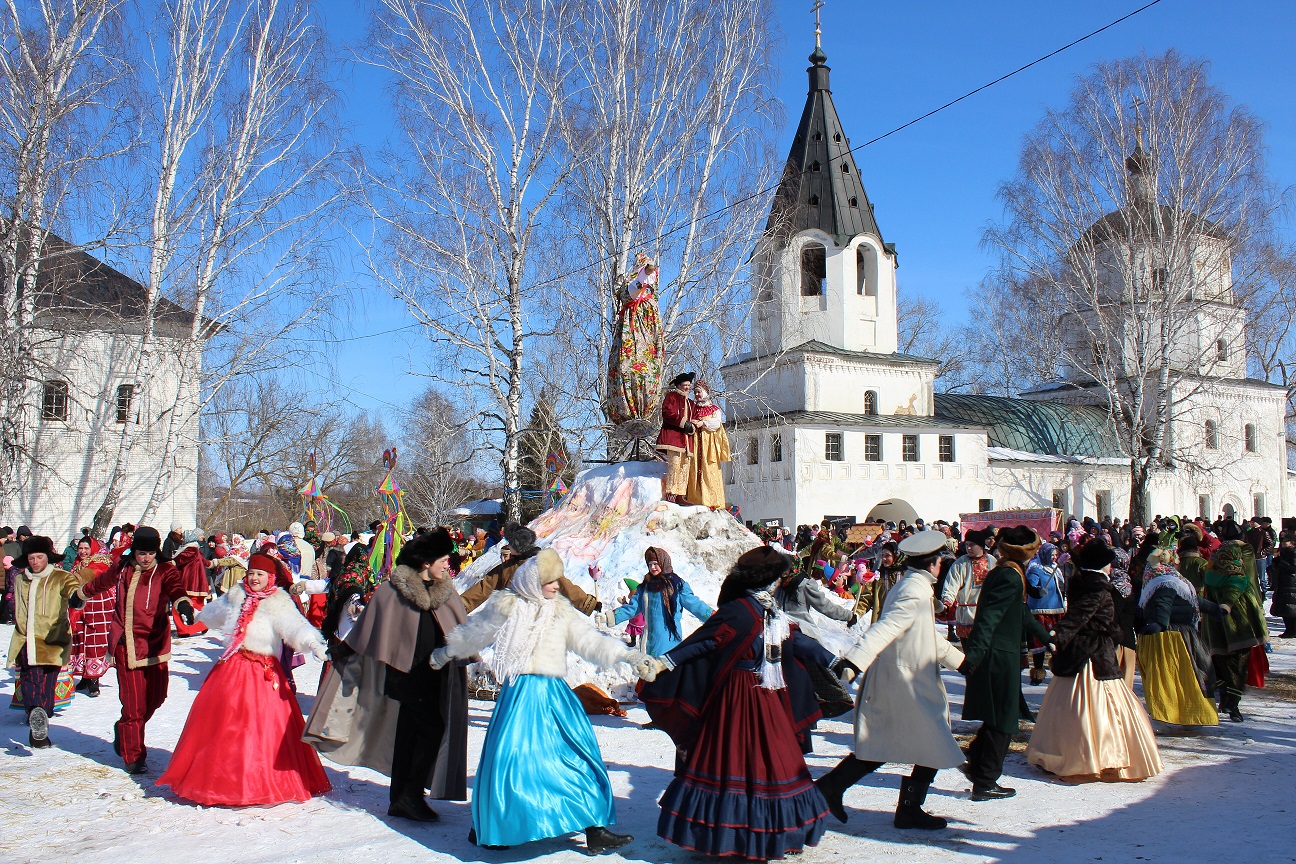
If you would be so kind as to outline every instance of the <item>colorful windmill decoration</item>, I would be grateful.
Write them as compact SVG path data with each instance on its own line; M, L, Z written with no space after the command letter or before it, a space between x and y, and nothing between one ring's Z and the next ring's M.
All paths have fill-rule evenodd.
M379 581L389 577L403 544L403 536L408 528L409 520L403 508L403 493L393 476L397 460L397 451L395 447L383 451L383 461L388 472L377 488L383 511L383 524L375 539L369 562L370 570Z
M546 462L546 468L549 473L559 475L567 468L567 460L565 452L551 452L547 455Z
M349 534L352 530L350 519L344 511L333 503L323 491L322 486L317 479L316 455L312 452L309 456L308 464L312 475L310 481L297 493L303 498L301 522L306 523L312 521L316 523L316 530L321 533L326 532L337 533L337 528L344 528L344 532Z
M557 476L546 491L543 501L543 509L548 510L552 509L558 505L567 494L568 488L560 476Z

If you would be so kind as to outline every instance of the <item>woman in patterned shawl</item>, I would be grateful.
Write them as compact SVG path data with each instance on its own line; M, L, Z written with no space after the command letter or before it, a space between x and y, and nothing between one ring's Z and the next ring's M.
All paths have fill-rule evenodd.
M618 293L619 308L609 359L606 410L608 421L618 425L637 420L644 421L656 410L661 393L664 344L656 291L659 275L658 266L643 253L636 256L635 275Z

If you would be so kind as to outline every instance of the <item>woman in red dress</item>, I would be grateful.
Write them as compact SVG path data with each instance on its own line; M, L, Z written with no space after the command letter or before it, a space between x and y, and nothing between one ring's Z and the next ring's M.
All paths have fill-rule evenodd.
M80 677L75 689L92 698L100 695L99 680L113 664L109 648L109 633L115 606L115 594L107 592L88 599L81 608L69 610L69 615L72 641L68 667L70 674ZM73 573L82 585L107 571L114 563L111 555L102 551L98 540L83 536L77 543L77 557L73 567Z
M278 565L270 555L252 554L244 581L204 608L199 618L211 629L231 631L228 646L211 671L194 702L169 765L156 784L170 787L178 796L206 806L266 805L305 800L331 789L316 752L301 740L305 723L279 660L282 644L324 659L326 641L306 620L294 600L274 583Z

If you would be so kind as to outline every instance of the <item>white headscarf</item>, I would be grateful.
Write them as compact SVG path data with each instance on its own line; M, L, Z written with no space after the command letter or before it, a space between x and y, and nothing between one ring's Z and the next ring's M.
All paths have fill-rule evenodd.
M541 574L537 556L526 561L517 569L509 588L518 598L508 619L497 633L493 646L492 666L497 679L501 684L511 682L527 671L544 632L552 625L558 609L557 600L544 597L540 580Z

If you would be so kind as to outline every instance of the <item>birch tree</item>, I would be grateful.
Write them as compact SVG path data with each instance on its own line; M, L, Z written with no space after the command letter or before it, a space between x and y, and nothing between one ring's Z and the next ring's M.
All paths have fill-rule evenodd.
M1019 353L1056 357L1064 383L1056 390L1063 400L1101 404L1109 410L1123 455L1130 459L1131 520L1146 522L1149 484L1160 469L1172 463L1192 465L1200 441L1171 440L1170 421L1190 410L1213 379L1242 377L1240 336L1247 310L1264 303L1274 287L1273 262L1266 254L1280 222L1282 197L1266 173L1260 121L1209 83L1207 64L1171 52L1159 57L1144 56L1100 64L1079 80L1066 108L1049 111L1025 140L1017 174L999 189L1006 217L986 233L985 242L1003 258L996 280L1011 299L1001 314L1022 316L1015 347ZM1038 325L1038 309L1056 312L1049 325Z
M156 112L148 126L151 138L143 168L153 194L146 232L147 299L135 371L136 380L148 383L157 372L159 352L165 351L176 376L174 396L144 407L147 423L123 425L105 498L93 522L97 531L111 523L121 496L125 473L151 423L162 442L160 464L141 519L152 520L178 469L177 454L182 445L193 446L198 414L220 389L242 375L283 364L297 348L290 337L315 321L329 299L315 278L328 229L329 181L336 150L328 128L333 95L326 73L327 49L313 5L307 0L159 0L151 50ZM165 334L158 333L158 319L172 298L189 314Z
M28 440L30 415L36 410L31 383L37 376L38 273L51 253L46 242L52 227L68 216L68 209L93 197L92 172L121 153L129 144L123 128L129 126L128 111L115 117L122 125L108 123L118 105L116 89L127 73L116 39L120 0L5 0L0 15L0 356L0 509L8 512L14 502L24 464L32 458ZM115 205L101 197L88 207L111 220ZM59 252L74 251L82 247L62 245Z
M432 377L468 395L499 459L509 514L519 513L518 447L529 340L549 331L556 317L551 295L538 287L546 271L545 229L572 163L563 157L561 134L574 40L583 38L576 0L378 0L367 58L391 75L401 139L382 167L365 177L360 191L375 220L376 233L371 245L371 270L426 329L437 353Z
M678 358L705 369L718 367L746 337L746 261L767 209L768 197L758 193L775 175L776 139L782 113L772 91L771 50L776 43L767 0L592 0L587 4L585 31L573 54L578 74L571 79L574 107L563 128L576 171L564 195L571 264L585 265L564 284L573 357L582 358L583 384L569 397L586 401L594 418L607 395L605 370L617 312L616 289L632 275L635 252L644 251L659 261L664 276L659 292L668 363Z

